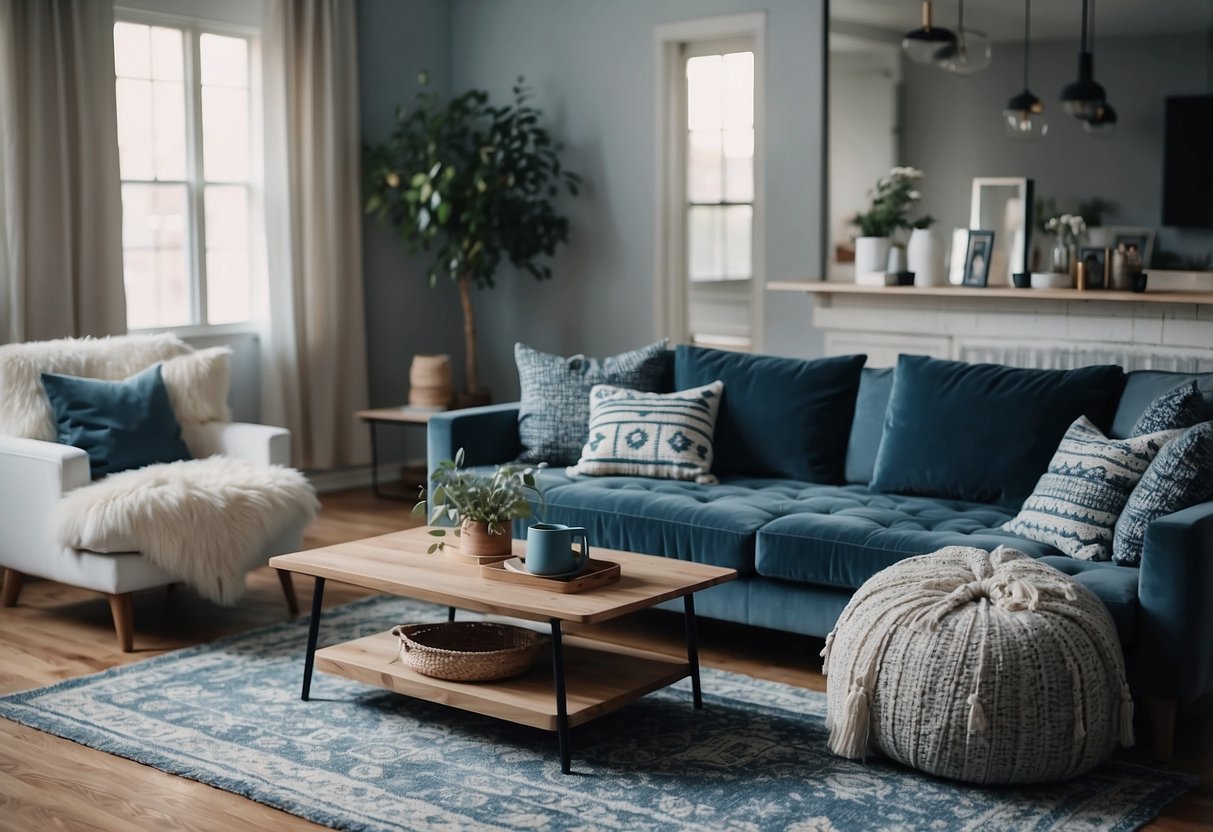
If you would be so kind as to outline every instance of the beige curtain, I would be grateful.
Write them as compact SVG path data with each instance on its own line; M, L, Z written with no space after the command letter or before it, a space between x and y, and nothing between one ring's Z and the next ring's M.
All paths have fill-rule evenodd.
M0 343L70 336L123 333L126 319L121 240L121 206L114 85L113 4L96 0L0 0Z
M315 469L367 462L366 439L352 415L367 403L367 372L362 276L360 188L360 142L355 4L346 0L274 0L269 5L265 36L267 254L269 293L265 415L293 431L295 465Z

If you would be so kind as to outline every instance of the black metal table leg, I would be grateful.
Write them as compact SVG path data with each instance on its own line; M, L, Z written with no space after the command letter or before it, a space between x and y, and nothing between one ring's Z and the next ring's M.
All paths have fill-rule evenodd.
M684 619L685 623L688 661L690 665L690 673L692 684L694 708L702 708L702 700L695 611L693 593L684 596Z
M372 489L373 494L377 499L382 497L379 485L378 472L378 454L377 431L377 422L373 420L368 422L369 426L372 457L371 469Z
M456 608L452 605L448 610L448 622L454 622L456 614Z
M565 684L565 673L560 620L552 619L551 624L553 655L553 671L557 711L557 727L559 752L562 773L567 774L571 773L571 757L568 731L569 733Z
M303 677L301 698L304 702L309 700L311 681L321 613L325 579L317 576L315 580L310 619Z

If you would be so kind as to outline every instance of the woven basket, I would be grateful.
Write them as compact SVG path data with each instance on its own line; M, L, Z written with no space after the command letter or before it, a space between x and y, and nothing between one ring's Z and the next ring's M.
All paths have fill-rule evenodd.
M521 674L530 668L535 659L541 636L530 630L514 626L485 622L453 622L432 624L400 625L390 631L400 639L399 656L406 665L422 675L454 681L487 681L507 678Z

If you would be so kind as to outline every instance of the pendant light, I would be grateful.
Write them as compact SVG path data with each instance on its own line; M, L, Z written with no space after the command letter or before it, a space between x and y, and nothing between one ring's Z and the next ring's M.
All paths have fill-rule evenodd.
M1087 36L1088 12L1088 0L1082 0L1082 19L1081 50L1079 56L1079 78L1062 89L1060 99L1069 114L1084 121L1088 121L1096 117L1100 108L1104 105L1106 96L1104 88L1094 80L1093 55L1088 49Z
M1021 139L1039 138L1047 134L1048 125L1044 115L1044 105L1040 98L1031 92L1028 85L1030 48L1030 10L1031 0L1025 0L1024 67L1023 65L1024 85L1022 92L1009 99L1003 113L1005 128L1010 136Z
M932 13L931 0L924 0L922 8L923 27L907 33L903 38L901 44L902 50L910 60L920 64L933 64L940 50L956 44L956 35L946 28L932 26Z
M964 22L964 0L959 0L958 13L958 23L954 43L943 48L936 54L935 64L944 70L961 75L975 74L989 67L992 56L992 46L987 34L979 30L965 27Z
M1083 129L1088 133L1102 138L1106 138L1114 133L1118 118L1116 112L1111 103L1105 100L1098 107L1094 116L1083 122ZM1094 8L1092 8L1090 24L1090 34L1092 49L1094 48L1095 32L1095 19Z

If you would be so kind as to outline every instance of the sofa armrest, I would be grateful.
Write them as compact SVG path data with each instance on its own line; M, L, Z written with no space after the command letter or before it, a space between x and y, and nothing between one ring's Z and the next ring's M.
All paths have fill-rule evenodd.
M46 564L53 561L61 550L55 542L52 519L54 508L63 494L90 483L90 466L86 452L76 447L46 441L0 436L0 565L32 574L41 574Z
M435 469L442 460L451 459L461 447L464 451L465 466L492 465L516 460L522 450L518 429L519 402L509 403L437 413L429 420L427 434L427 474Z
M257 424L241 423L212 422L190 426L184 430L187 443L196 459L217 454L240 459L256 464L289 466L291 461L290 431L284 428Z
M1213 502L1206 502L1155 520L1147 529L1140 571L1139 598L1142 614L1142 628L1137 655L1134 687L1138 694L1187 701L1213 689L1213 618L1208 611L1213 594Z

